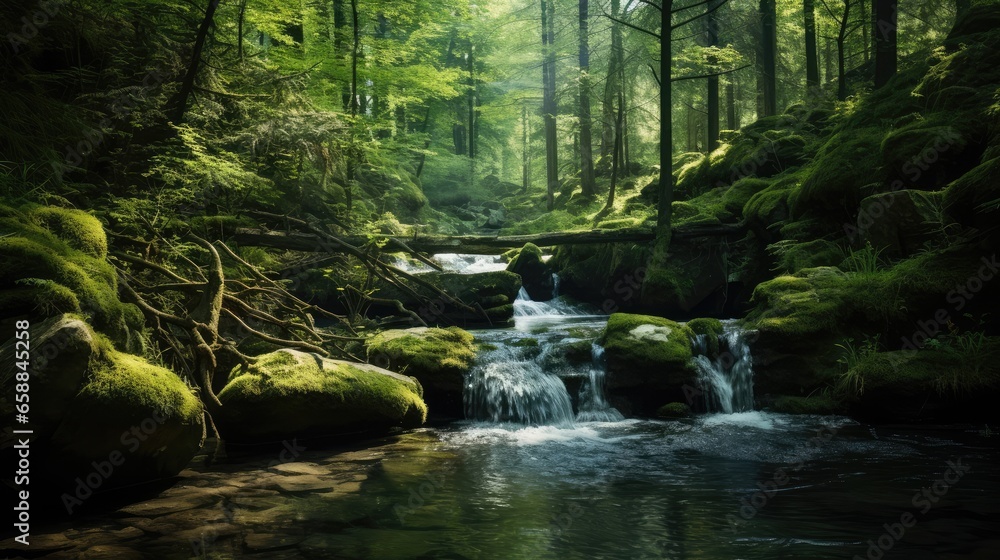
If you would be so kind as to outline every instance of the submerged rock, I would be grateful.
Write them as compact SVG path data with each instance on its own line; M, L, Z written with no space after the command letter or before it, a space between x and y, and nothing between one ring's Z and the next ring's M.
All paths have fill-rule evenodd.
M383 331L367 341L367 359L372 364L415 377L425 389L424 398L432 413L462 417L462 394L464 377L471 368L476 355L472 335L456 327L436 328L417 327L409 329Z
M225 432L232 441L264 443L297 437L336 435L377 434L386 432L393 428L416 428L424 423L427 410L422 397L422 387L415 379L371 365L331 359L292 349L283 349L258 357L251 366L234 368L227 386L218 394L223 406Z

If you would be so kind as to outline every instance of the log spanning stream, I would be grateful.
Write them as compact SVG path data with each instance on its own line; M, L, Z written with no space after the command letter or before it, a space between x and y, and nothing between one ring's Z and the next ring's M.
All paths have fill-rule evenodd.
M595 341L607 318L562 300L535 303L522 297L516 304L515 327L475 332L485 347L465 385L466 420L343 448L298 448L292 461L280 461L278 452L210 466L194 464L169 488L129 505L82 517L32 534L39 557L72 558L89 550L93 557L156 558L489 558L589 559L594 558L746 559L933 558L996 557L997 539L1000 439L984 426L936 428L924 426L869 427L844 418L774 414L753 409L752 364L739 332L730 327L722 341L738 359L720 365L700 356L698 366L710 391L709 413L685 420L661 421L624 418L603 396L603 351ZM469 273L499 267L493 257L441 257L444 267ZM560 346L580 344L589 352L574 363L566 360Z

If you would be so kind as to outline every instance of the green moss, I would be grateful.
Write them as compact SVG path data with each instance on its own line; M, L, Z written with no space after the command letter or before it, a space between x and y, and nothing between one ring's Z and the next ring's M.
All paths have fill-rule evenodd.
M724 332L724 328L722 324L718 319L710 318L698 318L687 322L686 325L695 335L700 335L704 336L709 357L710 356L717 356L720 350L719 342L719 338Z
M743 208L742 214L750 223L764 228L768 228L789 219L789 199L796 186L788 181L780 181L769 186L751 196Z
M35 311L50 314L70 311L87 313L93 317L95 327L126 348L137 348L129 343L134 334L142 329L144 321L140 311L134 305L122 303L118 297L116 272L107 261L76 249L70 243L37 224L22 212L15 217L0 218L0 256L5 264L0 273L0 290L25 290L24 296L7 295L6 303L17 306L11 312L23 311L28 302L49 296L54 298L52 305L34 306ZM59 210L51 213L35 207L30 215L48 216L45 221L56 223L68 237L77 238L67 232L79 230L104 237L97 221L86 214ZM102 244L79 234L76 244L98 253ZM74 294L70 298L67 290Z
M825 334L835 331L847 312L845 303L847 275L836 269L828 267L802 270L793 276L783 276L758 285L751 299L760 306L749 317L755 321L756 327L766 332L781 336L789 336L801 339L820 334Z
M869 128L845 130L831 137L819 151L816 158L805 172L805 178L792 203L792 215L800 218L811 212L821 214L831 212L842 213L846 209L853 214L862 199L861 188L871 182L872 172L879 164L881 129Z
M77 398L88 403L98 415L103 407L123 408L136 411L139 417L149 416L152 410L164 416L199 421L202 413L202 405L192 388L188 386L174 373L162 367L151 364L142 358L112 350L106 339L101 345L98 356L92 361L90 377Z
M415 380L363 364L353 364L292 350L282 350L261 356L249 367L234 369L229 382L219 394L234 433L239 437L321 432L337 432L343 430L379 430L398 425L407 428L420 426L426 420L426 406L420 396L422 390Z
M843 408L839 401L838 401L828 394L824 393L819 395L806 397L794 396L781 396L776 399L771 407L772 411L793 414L825 415L843 412Z
M787 273L793 273L803 269L839 265L844 259L844 251L840 246L833 242L821 239L816 239L811 241L798 243L790 241L785 241L769 246L768 250L776 257L778 270Z
M387 364L389 369L406 373L414 376L426 383L429 378L455 376L461 376L469 370L476 355L471 334L456 327L450 327L446 329L418 327L410 329L383 331L367 341L367 354L370 362L382 366Z
M518 268L528 261L541 261L543 256L541 249L532 243L528 243L523 246L511 260L506 269L510 271L518 270Z
M692 356L692 341L695 334L690 328L665 318L642 315L615 313L610 316L601 341L610 360L614 360L620 367L635 367L641 371L647 368L670 368L687 369Z
M691 416L691 409L686 403L673 402L662 406L656 411L656 416L662 418L685 418Z
M949 185L944 197L944 209L951 216L963 223L972 223L978 215L986 215L995 216L1000 208L1000 183L997 179L1000 174L1000 156L990 160L985 161Z
M510 346L516 347L527 348L535 348L539 347L539 343L537 339L531 338L523 338L525 339L520 339L510 344Z
M722 198L722 203L725 210L736 216L742 216L744 208L749 201L754 195L768 187L772 183L769 180L750 177L738 181L725 191Z
M71 247L93 257L104 259L107 255L108 243L101 222L89 214L79 210L54 207L38 207L30 210L29 215L31 220L41 227L48 230L64 241Z

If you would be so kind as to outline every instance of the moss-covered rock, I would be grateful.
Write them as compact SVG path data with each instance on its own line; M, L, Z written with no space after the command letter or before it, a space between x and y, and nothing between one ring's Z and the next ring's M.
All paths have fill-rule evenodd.
M942 235L948 220L942 212L943 192L928 192L908 190L897 191L870 196L861 201L857 224L857 232L859 240L883 252L889 257L909 256L924 248L925 244L937 235Z
M0 314L14 316L31 313L33 317L50 317L65 313L81 313L92 317L97 330L107 335L122 348L134 351L141 349L141 341L138 336L144 325L142 314L135 305L122 303L118 296L117 276L113 267L105 260L107 241L100 223L94 218L80 211L41 207L28 207L20 211L9 209L0 220L0 258L5 263L0 275Z
M709 318L697 318L687 322L686 325L695 335L704 337L708 357L713 357L718 355L720 349L719 342L719 338L724 332L724 327L719 319Z
M876 353L863 357L848 374L858 380L858 384L863 390L854 395L852 413L862 418L876 420L912 421L933 419L953 421L963 419L995 418L995 413L989 405L1000 393L1000 363L995 359L1000 353L1000 337L983 338L974 352L963 346L940 345L919 350L913 349Z
M727 247L725 241L717 238L693 238L672 240L665 256L658 258L652 258L646 268L642 283L640 305L643 312L682 318L704 316L722 316L727 301L726 290L728 284Z
M656 410L656 416L660 418L676 419L677 418L686 418L692 415L691 409L687 404L678 402L673 402L662 406Z
M997 179L1000 174L1000 157L996 157L982 163L949 185L944 196L943 206L949 216L961 223L982 227L992 226L1000 212L1000 183Z
M417 378L424 389L424 398L432 413L462 417L462 395L464 378L470 369L476 356L472 335L456 327L442 328L417 327L403 330L389 330L381 332L366 342L368 363ZM531 342L538 343L533 339L523 339Z
M172 372L136 356L116 351L108 340L95 332L78 317L63 315L36 323L31 332L33 349L31 417L34 434L32 454L39 453L36 463L48 489L76 497L76 478L86 478L95 471L94 463L104 465L104 473L95 474L101 490L175 475L187 465L201 446L204 432L202 405L194 391ZM14 340L9 340L0 352L6 364L13 364ZM4 384L13 383L14 372L6 369L2 374ZM12 413L13 402L3 401L0 406L4 414Z
M251 366L237 368L231 373L229 382L218 396L223 405L225 430L231 440L255 443L263 443L296 437L363 434L370 435L384 433L393 428L417 428L425 421L427 409L421 397L422 389L417 380L368 364L360 364L327 358L287 348L258 357Z
M552 299L554 284L552 267L543 261L542 251L535 244L527 243L510 262L506 270L521 276L522 285L532 300L537 301L547 301Z
M626 399L631 413L651 415L663 402L682 398L684 384L692 384L695 373L691 362L694 333L688 327L661 317L616 313L611 315L600 342L604 348L607 361L607 388L609 395Z
M836 266L842 263L844 259L844 252L841 246L833 242L823 239L817 239L806 242L797 242L790 240L784 241L768 246L768 250L776 257L778 272L793 273L808 268L827 267Z
M794 396L784 395L775 399L769 408L771 411L793 414L826 415L840 413L844 412L844 407L838 400L828 394L821 394L813 396Z
M852 218L861 198L861 187L871 182L872 172L879 164L881 131L875 128L845 130L831 137L819 151L813 162L805 171L805 178L792 201L791 210L794 217L799 218L811 215L831 216L835 220L846 211L850 213L842 218Z

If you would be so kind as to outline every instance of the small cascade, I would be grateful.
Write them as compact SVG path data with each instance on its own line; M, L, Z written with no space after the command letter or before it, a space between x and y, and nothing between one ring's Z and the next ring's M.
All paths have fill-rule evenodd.
M613 422L624 420L624 416L616 409L610 406L605 397L604 389L606 370L606 363L603 347L595 343L592 346L592 361L588 378L580 385L578 411L576 418L578 421Z
M467 376L463 397L467 419L500 423L512 423L532 425L571 425L574 418L570 397L562 381L555 375L545 372L540 364L523 348L501 346L480 356L480 363Z
M708 412L727 413L747 412L753 410L753 373L751 353L743 332L734 326L726 324L724 333L718 336L718 352L713 356L706 335L699 335L694 348L695 356L694 360L699 373L699 382L705 393L705 405Z
M515 300L513 305L514 309L514 316L547 316L560 314L556 310L549 302L538 302L531 300L525 288L521 287Z
M558 298L560 294L559 290L560 284L560 276L556 273L552 273L553 286L552 299Z

